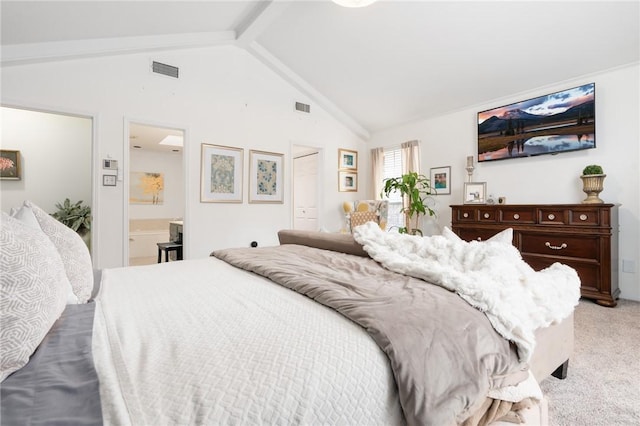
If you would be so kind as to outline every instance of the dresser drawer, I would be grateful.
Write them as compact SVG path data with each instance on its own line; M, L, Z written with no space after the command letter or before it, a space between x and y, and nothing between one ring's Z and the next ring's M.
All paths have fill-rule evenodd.
M477 222L478 218L477 216L478 212L477 213L477 208L473 207L461 207L453 210L453 215L452 220L459 222Z
M596 263L583 262L572 260L559 261L559 262L575 269L581 281L581 289L583 297L591 292L597 292L601 290L600 271L600 266ZM557 262L557 260L552 258L533 255L523 255L523 258L534 270L538 271L546 268Z
M552 224L557 225L565 225L567 222L566 214L567 210L560 208L556 208L546 207L538 209L538 223L548 225Z
M532 233L528 233L522 230L521 234L519 250L523 253L533 253L551 256L566 257L573 257L585 259L598 259L600 238L597 236L592 237L583 235L578 236L554 234Z
M477 209L478 213L478 221L481 223L493 223L497 222L498 214L498 210L497 210L493 208L483 208L481 207Z
M536 209L531 208L505 207L499 210L500 215L499 220L501 223L512 224L531 224L536 222Z
M570 209L568 212L569 216L568 221L570 225L589 226L598 226L602 225L600 218L599 210L595 209Z
M459 229L458 234L463 240L468 241L487 241L493 236L502 231L501 230L491 229Z

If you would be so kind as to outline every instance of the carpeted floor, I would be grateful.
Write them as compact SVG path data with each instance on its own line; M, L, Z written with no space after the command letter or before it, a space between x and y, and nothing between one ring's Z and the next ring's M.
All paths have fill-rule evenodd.
M570 359L567 379L561 380L551 377L541 383L542 389L549 399L549 416L550 426L599 426L640 425L640 302L620 300L616 308L606 308L586 300L581 300L575 314L575 343L574 354Z

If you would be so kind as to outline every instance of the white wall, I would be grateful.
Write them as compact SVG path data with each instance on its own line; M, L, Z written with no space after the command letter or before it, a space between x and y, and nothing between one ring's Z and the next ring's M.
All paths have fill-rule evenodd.
M19 207L24 200L30 200L49 213L56 211L55 204L63 202L68 197L73 203L81 200L87 205L92 205L92 120L88 118L3 107L0 111L2 115L1 145L2 149L19 150L21 155L22 179L17 181L11 180L0 180L0 199L2 211L8 212L13 207Z
M622 298L640 300L640 285L638 277L640 262L639 244L640 236L640 176L639 172L640 108L640 67L637 63L628 66L519 94L430 119L419 121L372 135L371 147L396 145L407 140L418 139L422 141L422 170L428 175L430 167L452 166L452 194L436 196L437 224L434 233L451 224L451 211L448 205L462 203L463 182L468 178L465 169L467 155L477 156L477 112L591 82L596 82L596 149L584 151L483 163L477 164L472 181L487 182L487 192L496 196L506 196L508 204L527 203L580 203L585 197L579 177L584 166L595 163L602 165L607 175L604 191L599 195L605 202L619 204L619 258L633 263L635 272L623 272L620 266L619 281Z
M129 204L129 219L149 219L170 218L174 219L183 218L184 212L185 190L182 166L182 157L181 153L165 152L141 151L135 150L130 153L130 172L145 172L162 173L164 177L163 203L158 205L142 204Z
M206 257L213 249L247 245L255 239L261 246L277 244L277 230L292 226L290 175L292 143L322 148L325 181L320 225L329 230L339 230L342 222L341 205L343 201L359 199L365 190L355 193L337 193L337 149L342 148L364 151L365 143L317 106L311 103L311 115L294 112L294 101L311 102L245 51L231 46L153 54L137 54L6 67L2 68L2 102L30 106L46 106L49 110L88 111L95 115L97 158L105 158L109 155L127 168L123 160L128 144L124 129L126 120L163 124L168 127L186 129L184 153L185 157L187 198L185 213L185 256L189 258ZM200 143L208 143L245 148L244 202L240 204L200 203ZM99 268L123 265L123 213L127 207L122 186L128 184L127 172L123 181L116 187L103 187L95 182L97 206L94 241L94 261ZM284 204L247 204L248 149L285 153L285 179ZM151 60L178 66L181 74L178 80L153 74L149 70Z

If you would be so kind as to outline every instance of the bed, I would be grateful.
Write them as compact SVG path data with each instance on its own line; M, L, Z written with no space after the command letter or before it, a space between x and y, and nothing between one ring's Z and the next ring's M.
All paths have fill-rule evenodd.
M80 273L87 265L64 266L73 256L64 255L77 241L32 203L26 204L36 221L2 215L2 251L3 283L1 340L22 314L5 315L18 279L27 262L27 275L42 274L41 265L46 265L46 278L29 278L48 293L36 306L48 310L37 334L20 352L20 361L8 367L3 356L1 394L2 424L430 424L498 424L505 420L544 424L545 403L536 383L550 374L565 375L573 340L572 312L536 331L537 345L531 354L498 333L488 314L475 308L457 293L440 285L428 284L414 272L396 273L375 259L375 241L357 242L352 235L280 231L280 246L218 250L210 258L104 270L99 275ZM10 262L26 251L30 261ZM81 296L71 303L70 289ZM64 252L50 260L52 251Z

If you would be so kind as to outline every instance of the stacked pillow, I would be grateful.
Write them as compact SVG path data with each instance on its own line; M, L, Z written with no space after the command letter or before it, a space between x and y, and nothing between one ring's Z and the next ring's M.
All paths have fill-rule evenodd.
M54 244L62 259L65 271L74 293L77 297L79 303L86 303L91 296L93 288L93 269L90 254L86 245L80 236L70 228L55 219L39 207L29 201L25 201L21 209L30 209L35 217L41 229Z
M0 314L0 381L4 380L8 375L24 366L56 320L60 317L67 303L84 303L89 299L93 286L93 272L89 252L83 241L74 231L57 221L32 203L27 202L10 216L2 211L0 223Z

